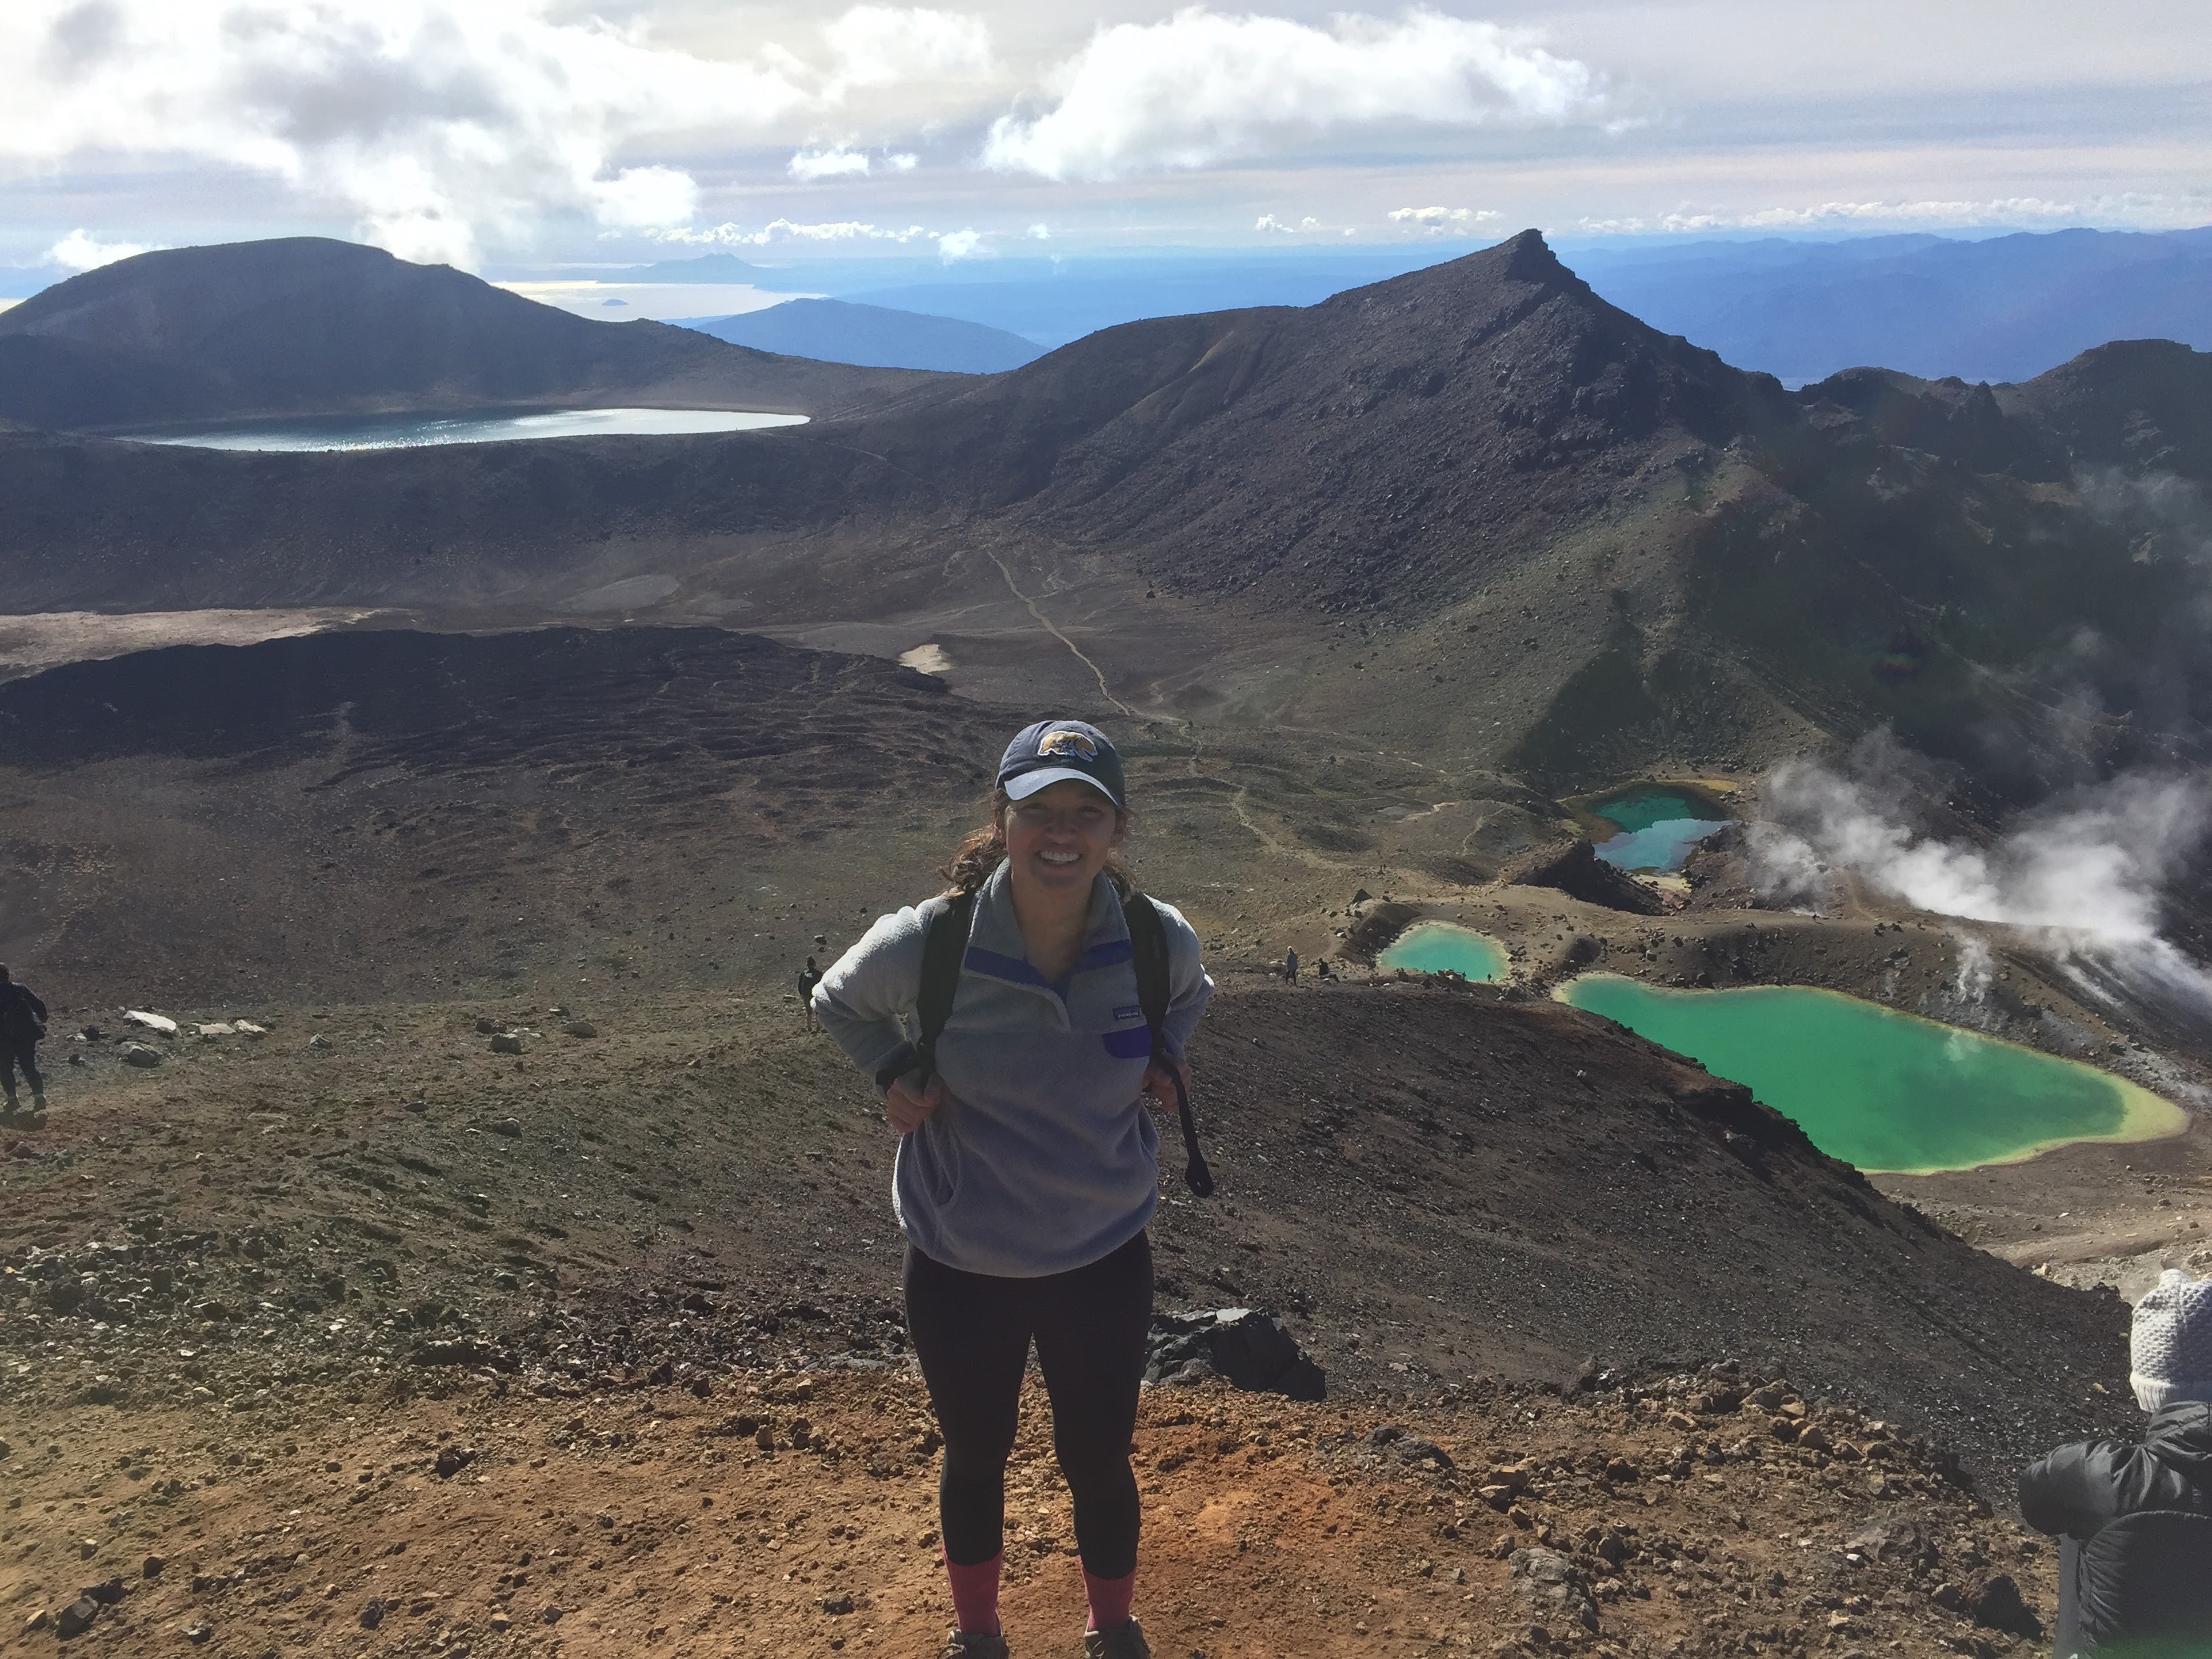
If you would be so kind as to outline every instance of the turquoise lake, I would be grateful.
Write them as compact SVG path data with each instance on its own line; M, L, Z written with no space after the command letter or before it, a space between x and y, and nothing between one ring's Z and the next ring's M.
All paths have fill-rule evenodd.
M1508 957L1504 947L1490 937L1450 923L1423 921L1408 928L1376 958L1379 967L1421 973L1455 972L1471 981L1498 981L1508 976Z
M726 410L611 408L459 416L402 415L262 422L225 428L119 434L131 441L244 452L330 452L607 435L682 435L769 428L805 423L804 416Z

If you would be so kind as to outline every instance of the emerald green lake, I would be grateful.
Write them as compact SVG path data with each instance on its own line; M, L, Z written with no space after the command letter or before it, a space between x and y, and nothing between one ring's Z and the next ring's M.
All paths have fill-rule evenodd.
M1455 972L1473 982L1504 980L1508 973L1507 952L1495 939L1454 924L1424 921L1407 929L1376 957L1378 967L1423 973Z
M2134 1141L2178 1133L2187 1121L2178 1106L2103 1071L1834 993L1801 987L1754 987L1715 991L1669 990L1612 975L1586 975L1555 994L1573 1006L1596 1012L1752 1090L1757 1098L1796 1121L1821 1151L1869 1172L1927 1173L2022 1159L2054 1146L2083 1140Z

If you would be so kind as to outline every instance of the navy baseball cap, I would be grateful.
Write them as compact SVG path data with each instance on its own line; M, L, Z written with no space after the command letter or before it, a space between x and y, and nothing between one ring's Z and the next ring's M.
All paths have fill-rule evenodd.
M1118 752L1103 732L1085 722L1062 720L1041 721L1024 728L1005 750L996 781L1011 799L1021 800L1060 781L1087 782L1108 796L1118 808L1126 808L1124 773Z

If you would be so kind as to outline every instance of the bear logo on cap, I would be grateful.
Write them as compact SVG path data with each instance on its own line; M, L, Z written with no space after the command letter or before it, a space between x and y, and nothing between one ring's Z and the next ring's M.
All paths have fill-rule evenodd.
M1094 762L1097 757L1097 746L1091 738L1079 731L1062 729L1048 732L1040 740L1038 752L1041 757L1064 757L1084 762Z

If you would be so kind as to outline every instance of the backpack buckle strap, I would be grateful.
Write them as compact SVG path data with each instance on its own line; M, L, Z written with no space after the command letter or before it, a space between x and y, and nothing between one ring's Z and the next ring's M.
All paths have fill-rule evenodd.
M903 1077L915 1073L923 1084L933 1073L935 1067L933 1044L910 1046L907 1050L876 1071L873 1080L879 1093L887 1093L890 1087Z

